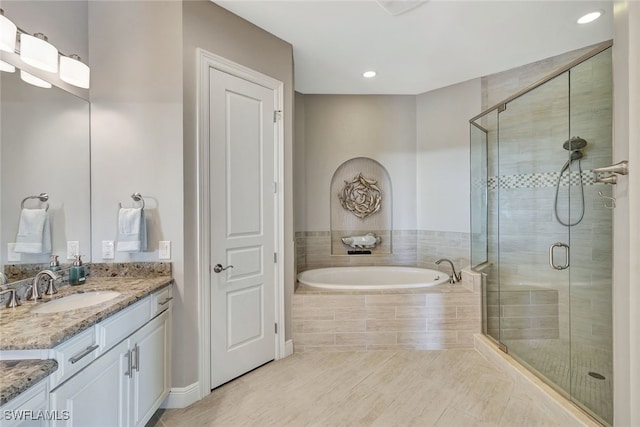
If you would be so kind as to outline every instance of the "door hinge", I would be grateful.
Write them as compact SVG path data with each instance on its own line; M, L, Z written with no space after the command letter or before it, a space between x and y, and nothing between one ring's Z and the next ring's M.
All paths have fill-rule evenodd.
M275 251L273 255L274 263L277 263L277 254Z
M282 116L282 110L274 110L273 121L275 123L279 120L281 120Z
M277 182L274 181L272 184L272 187L273 193L277 193L278 187Z
M279 324L275 323L275 328L274 328L276 335L278 332L278 325Z

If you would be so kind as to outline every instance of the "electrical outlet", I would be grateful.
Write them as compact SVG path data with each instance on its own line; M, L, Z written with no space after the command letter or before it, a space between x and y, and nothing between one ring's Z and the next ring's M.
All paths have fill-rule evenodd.
M159 252L158 256L160 260L167 260L171 259L171 242L169 241L160 241L159 244Z
M102 258L105 259L114 259L114 241L102 241Z
M21 254L14 251L15 247L15 243L8 243L7 249L8 249L7 257L7 261L10 262L20 262L21 260Z
M75 256L79 254L79 241L67 241L67 259L71 260L75 259Z

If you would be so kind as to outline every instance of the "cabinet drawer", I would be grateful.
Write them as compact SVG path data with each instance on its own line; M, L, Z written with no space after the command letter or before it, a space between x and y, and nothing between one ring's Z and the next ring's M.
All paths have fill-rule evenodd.
M53 349L54 357L58 362L58 368L51 376L51 381L50 386L52 388L61 383L93 361L97 356L98 345L96 340L94 328L90 328Z
M159 313L165 310L170 307L172 299L172 286L170 285L152 294L151 299L151 318L155 317Z
M100 346L99 353L102 354L127 337L137 330L140 326L145 324L150 318L150 309L151 297L146 297L145 299L127 308L104 321L96 325L96 332Z

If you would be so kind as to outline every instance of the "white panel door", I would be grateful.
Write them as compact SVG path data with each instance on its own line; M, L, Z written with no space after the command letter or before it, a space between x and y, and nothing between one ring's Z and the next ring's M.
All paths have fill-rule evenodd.
M274 278L275 226L275 198L273 187L275 180L274 91L251 82L211 68L209 78L209 108L210 132L209 141L210 187L211 274L211 389L216 387L253 369L275 358L275 282Z

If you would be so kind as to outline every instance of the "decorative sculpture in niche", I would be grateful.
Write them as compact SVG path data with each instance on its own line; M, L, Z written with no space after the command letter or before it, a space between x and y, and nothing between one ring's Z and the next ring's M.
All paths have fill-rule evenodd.
M381 202L382 194L377 185L377 180L364 178L361 173L351 181L345 181L345 185L339 197L342 207L362 219L379 211L381 207Z
M381 238L373 233L369 233L362 236L353 236L345 237L341 239L343 243L350 246L355 249L372 249L381 242Z

